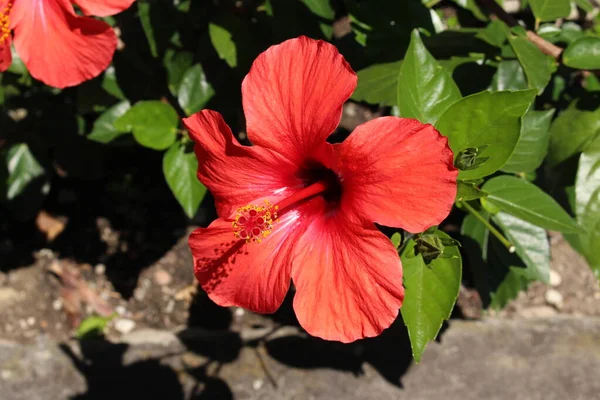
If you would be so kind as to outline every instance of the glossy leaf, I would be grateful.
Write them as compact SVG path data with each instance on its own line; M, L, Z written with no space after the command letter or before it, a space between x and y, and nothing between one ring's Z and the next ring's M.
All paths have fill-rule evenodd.
M398 86L398 105L402 116L408 118L414 118L424 123L434 124L437 120L452 104L461 99L461 94L450 73L437 62L425 47L417 30L411 34L411 41L400 70Z
M457 185L457 190L456 201L469 201L481 198L487 196L487 192L484 191L476 187L474 184L458 180Z
M186 71L179 86L178 95L178 100L180 105L184 110L188 116L202 109L213 96L215 92L212 86L207 80L203 70L200 64L196 64Z
M517 173L525 173L535 171L542 163L546 156L550 137L550 124L555 111L554 109L542 111L536 111L530 110L523 116L522 121L520 137L514 152L502 169L503 171Z
M528 88L526 77L523 69L518 60L506 60L500 62L496 72L492 80L492 83L490 89L493 91L518 90L524 90Z
M237 50L236 45L232 38L232 34L228 30L221 26L213 23L209 23L209 35L212 43L220 58L226 61L229 66L233 68L237 67Z
M120 131L114 127L114 122L123 115L131 108L130 102L126 100L120 102L108 109L99 116L94 123L92 131L87 137L89 139L93 141L105 144L110 142L116 138L128 132L129 131Z
M13 200L24 192L28 185L44 175L45 170L35 157L28 145L24 143L16 144L10 147L6 156L6 164L8 175L6 185L6 199Z
M592 70L596 69L600 69L600 37L585 36L578 39L568 45L562 55L562 59L565 65L573 68L582 69L588 69Z
M547 21L553 21L557 19L567 17L570 13L571 10L570 5L570 0L530 0L530 5L534 15L537 20L542 22Z
M373 65L357 72L358 78L357 88L352 95L352 99L358 101L363 101L373 104L383 104L389 106L395 105L397 102L398 78L402 61L397 62L378 64Z
M595 274L600 280L600 254L598 250L600 247L600 139L596 139L593 143L584 150L579 160L579 164L576 178L575 193L575 211L580 225L586 229L586 232L580 235L579 240L583 253Z
M509 176L498 176L488 181L484 184L483 188L488 194L486 201L506 212L535 225L546 229L563 232L580 232L581 230L577 224L555 200L535 185L517 177Z
M553 59L549 56L543 54L539 48L526 38L522 37L509 37L509 42L525 72L527 79L528 87L537 90L538 94L542 93L550 80L553 70Z
M481 297L484 307L503 308L508 302L516 297L519 292L524 290L528 287L529 281L524 275L525 266L514 254L510 254L506 248L494 237L481 221L471 214L467 214L461 227L462 242L468 258L468 265L470 266L475 286ZM489 219L485 212L481 212L485 219Z
M115 121L114 125L117 130L125 132L132 132L137 142L143 146L158 150L162 150L167 148L173 144L176 138L176 134L179 121L177 113L171 106L160 101L140 101L133 106L122 116Z
M517 255L521 258L527 267L521 275L530 280L537 280L545 283L549 283L550 267L550 247L546 231L544 229L522 220L507 213L501 212L492 216L492 219L497 226L501 228L506 237L515 247Z
M514 150L518 141L521 123L520 118L528 109L535 96L535 90L520 91L482 92L466 97L454 104L442 115L436 125L442 134L448 137L450 146L455 154L455 158L468 149L476 149L477 157L483 161L480 165L473 169L460 171L459 178L465 180L481 178L491 174L499 169L507 162Z
M102 337L106 328L108 324L116 315L112 315L107 317L97 316L90 316L82 320L77 329L75 335L76 339L92 339Z
M196 175L198 166L198 162L191 146L179 143L174 143L165 153L163 157L163 172L167 183L175 197L182 207L189 218L192 218L195 214L206 193L206 187L200 183Z
M395 232L390 238L391 241L395 248L398 248L400 245L402 241L402 236L399 232Z
M503 22L498 19L494 19L482 30L477 34L477 37L496 47L501 47L505 43L510 32L510 28Z
M449 318L459 292L462 272L462 262L458 246L446 246L443 251L446 255L455 258L438 258L426 264L421 254L415 254L415 241L411 238L402 253L402 261L404 274L405 296L401 311L404 322L408 329L413 354L415 361L419 362L428 342L435 339L442 325L443 321ZM443 239L451 239L445 233L438 231L438 236Z
M580 99L571 103L568 108L558 115L552 124L550 130L550 140L547 161L550 166L555 166L581 151L593 140L600 135L600 103L595 100Z

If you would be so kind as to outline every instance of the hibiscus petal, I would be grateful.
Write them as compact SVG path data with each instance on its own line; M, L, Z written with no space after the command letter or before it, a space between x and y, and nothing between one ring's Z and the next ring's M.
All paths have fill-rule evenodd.
M279 308L288 290L290 282L291 256L294 245L295 232L302 220L300 213L291 210L274 223L272 233L259 243L247 243L234 237L231 219L218 219L207 228L199 228L190 235L189 242L194 260L195 276L210 298L216 303L222 306L239 306L260 313L273 313Z
M194 149L199 161L198 172L198 178L210 191L214 197L217 211L221 217L229 217L235 209L248 203L255 199L269 196L275 194L287 194L292 188L300 183L294 175L297 168L275 152L256 146L249 147L240 145L234 138L230 129L217 111L203 110L183 120L196 144Z
M356 86L357 78L349 65L334 46L325 42L313 40L306 37L300 37L269 48L256 59L242 85L243 105L247 121L248 136L254 144L272 149L292 160L297 160L308 154L315 145L323 142L335 129L340 121L343 103L349 98Z
M73 0L73 2L77 4L85 15L92 15L101 17L113 15L123 11L130 7L135 0Z
M109 66L117 44L117 37L109 25L101 21L90 18L77 16L68 0L32 0L30 1L15 1L11 14L15 48L33 77L51 86L62 88L76 85L97 76Z
M388 226L399 227L411 232L421 232L445 219L451 210L457 192L456 179L458 172L453 165L453 154L448 145L447 138L443 137L435 128L412 119L392 117L382 117L370 121L357 127L353 133L342 143L335 146L338 152L340 170L343 180L342 208L347 212L360 214L375 222Z
M315 217L305 232L297 239L296 252L292 269L292 278L296 288L294 307L298 319L302 327L310 334L329 340L351 342L361 338L377 336L394 321L403 302L404 292L402 285L402 268L398 254L388 238L371 225L366 227L352 222L344 216L339 215Z
M10 66L12 62L12 57L10 43L10 38L6 38L3 42L0 42L0 72L6 71Z

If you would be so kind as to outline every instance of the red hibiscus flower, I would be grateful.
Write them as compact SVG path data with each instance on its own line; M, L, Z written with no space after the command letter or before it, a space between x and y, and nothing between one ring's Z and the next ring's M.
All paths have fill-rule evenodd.
M205 110L183 120L196 144L195 151L199 161L198 176L214 195L219 218L208 227L195 230L189 239L197 279L213 301L222 306L240 306L258 313L273 313L281 305L292 280L296 288L294 307L299 322L308 333L327 339L345 342L378 335L394 321L403 302L402 269L398 254L388 238L377 229L373 222L418 232L440 223L450 212L456 193L456 171L446 138L432 127L412 119L381 117L359 126L343 143L330 145L326 140L340 122L343 104L355 89L357 77L335 47L325 42L299 37L270 48L258 57L242 85L243 101L248 135L254 146L242 146L234 138L231 131L217 112Z
M5 71L12 62L10 47L11 41L11 29L14 33L14 47L33 77L51 86L62 88L76 85L95 77L105 70L111 61L117 45L117 38L112 28L102 21L87 17L81 17L76 14L72 3L76 3L85 15L107 16L115 14L128 8L134 0L0 0L0 72Z

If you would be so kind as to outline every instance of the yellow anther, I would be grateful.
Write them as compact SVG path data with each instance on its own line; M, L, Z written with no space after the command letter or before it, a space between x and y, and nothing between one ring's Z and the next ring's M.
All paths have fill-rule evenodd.
M5 8L0 9L0 43L2 43L9 38L10 34L10 12L12 8L12 1L10 1L3 7Z
M247 205L237 209L237 214L232 223L233 231L235 237L244 240L248 243L252 242L259 243L271 233L273 228L273 224L277 221L277 206L272 206L269 202L265 200L265 206L255 205Z

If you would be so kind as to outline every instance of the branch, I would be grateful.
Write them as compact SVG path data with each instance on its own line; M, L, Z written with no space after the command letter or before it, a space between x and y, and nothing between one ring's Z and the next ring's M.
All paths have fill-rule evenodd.
M545 54L551 56L557 60L559 60L562 53L563 49L547 41L531 30L527 30L527 38L541 50ZM517 20L506 12L495 0L478 0L479 3L487 9L500 20L507 24L510 27L520 26Z

